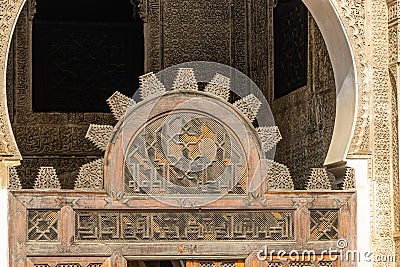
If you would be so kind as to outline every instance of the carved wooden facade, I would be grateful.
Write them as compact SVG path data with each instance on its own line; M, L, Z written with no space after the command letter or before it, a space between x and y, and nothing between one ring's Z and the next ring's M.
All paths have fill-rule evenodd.
M366 200L371 207L368 216L368 235L372 251L378 254L393 255L399 252L398 177L397 104L397 90L390 90L390 85L395 89L397 85L398 59L398 36L397 32L398 12L398 1L366 1L336 0L328 2L338 15L339 19L329 14L329 18L339 20L349 41L354 61L358 83L354 82L352 86L358 92L356 120L350 150L346 157L350 161L359 160L367 162L368 167L363 181L370 187ZM16 233L12 245L13 259L22 265L26 263L30 266L99 266L122 265L127 263L125 257L133 251L143 251L143 247L136 247L127 254L120 252L131 245L124 242L118 242L111 246L117 253L111 253L107 246L90 243L94 249L101 248L98 255L81 258L70 252L65 252L60 248L52 257L43 255L44 251L60 246L80 249L80 243L74 240L75 234L75 212L87 212L100 218L110 207L119 214L115 216L119 218L131 218L140 213L150 217L155 215L133 209L134 214L125 213L131 203L123 198L118 201L106 193L47 192L45 197L40 192L14 191L10 197L11 225L11 233ZM313 208L316 214L326 214L330 219L339 209L339 228L340 236L356 236L355 232L347 232L346 222L350 221L355 226L354 207L349 209L349 204L355 201L350 192L334 193L266 193L266 198L255 201L256 197L250 195L242 209L248 212L252 212L247 203L268 203L270 195L280 200L275 202L280 212L292 212L303 214L304 219ZM261 16L255 16L243 23L241 19L237 19L239 31L245 23L249 27L247 33L255 35L250 41L239 34L239 40L232 41L238 48L231 54L234 62L239 62L255 80L261 80L268 75L264 72L255 72L255 68L266 70L268 56L259 52L265 48L270 49L267 44L260 42L260 46L250 45L258 40L265 40L263 34L270 36L272 31L256 35L252 28ZM160 1L155 3L144 2L141 7L147 11L146 18L148 30L155 39L150 40L151 44L147 51L149 66L156 66L156 70L160 70L169 59L164 56L164 41L163 30L160 26L150 27L152 21L158 20L152 25L165 25L158 21L164 19L161 7L168 6L169 2ZM57 115L45 115L31 114L24 103L20 102L21 112L27 111L27 119L20 117L28 124L34 121L51 121L76 122L76 116L83 116L82 124L65 131L56 127L61 136L74 136L75 142L68 145L81 144L88 123L98 123L113 122L111 115L93 116L89 114ZM5 81L6 54L11 58L14 51L8 49L14 22L16 22L23 1L7 1L1 4L1 33L0 37L1 69L0 80ZM13 96L4 89L1 93L0 113L1 156L3 165L15 165L21 157L13 136L13 131L9 122L5 99ZM41 235L40 231L44 231L46 236L57 231L58 241L36 242L28 239L26 226L23 222L29 220L29 213L32 219L44 222L36 234ZM49 149L49 145L41 139L42 133L35 132L36 125L29 127L16 125L14 132L21 140L39 140L41 152ZM301 231L309 231L307 226L295 224L295 229L300 229L299 233L305 238L283 243L295 247L299 245L304 246L310 235ZM234 4L232 9L234 14L243 9L249 11L265 5L265 1L253 2L249 4ZM38 166L47 166L51 164L44 158L40 164L34 163L27 157L24 162L32 162L26 165L31 168L33 173L38 172ZM23 82L15 87L22 99L29 98L29 90L24 90ZM26 68L19 72L8 72L6 78L19 76L22 80L30 68ZM78 170L81 165L92 160L82 160L78 157L74 166L68 164L71 172ZM177 245L178 256L180 251L196 251L195 247L182 244ZM96 157L101 154L88 142L82 145ZM21 64L28 57L22 53L19 60L10 61L8 65ZM9 177L2 166L1 172L4 188ZM355 186L351 174L344 184L346 188ZM11 46L26 47L26 40L22 39ZM395 266L390 263L375 263L374 266ZM172 47L183 40L172 40L168 45ZM194 210L184 206L182 210L188 214ZM324 38L332 43L332 39L324 31ZM86 203L88 210L81 207L80 199ZM12 183L13 187L20 188L18 180ZM38 149L21 142L27 149ZM85 165L89 168L95 168L100 164ZM305 1L316 12L315 5ZM301 203L287 205L287 199L294 200L290 203ZM245 42L246 51L239 48ZM14 108L9 108L9 113L13 116ZM283 266L288 263L278 263L274 266ZM250 53L257 60L249 60ZM392 77L390 81L388 72L389 66ZM113 227L112 223L109 232L113 233ZM270 209L266 208L264 212L269 213ZM307 221L296 220L302 224ZM36 228L34 220L32 231ZM11 106L17 103L11 100ZM304 203L298 197L306 199ZM293 266L302 266L300 262ZM81 198L82 193L88 196ZM30 179L32 187L34 179ZM133 208L141 206L137 203ZM226 209L227 214L232 210ZM351 246L355 246L354 239ZM82 173L82 177L88 174Z
M115 101L108 101L116 117L121 118L115 127L90 126L87 135L94 143L101 143L105 151L104 161L97 161L82 167L76 189L81 191L58 191L57 176L52 168L43 168L37 179L36 191L14 191L11 203L13 225L11 231L16 234L11 239L12 261L15 266L127 266L129 260L148 258L186 259L194 264L214 264L225 266L224 259L233 259L234 266L244 261L257 262L252 257L266 246L272 250L313 249L317 255L308 259L291 259L290 266L306 266L311 263L320 266L343 266L339 259L326 259L323 251L329 248L346 250L354 247L355 200L353 191L319 192L294 192L290 174L283 166L268 158L267 152L281 139L278 128L262 126L257 129L251 123L257 116L262 103L252 93L233 103L228 102L230 79L219 74L212 79L205 92L199 91L194 70L190 68L180 68L170 91L166 92L157 76L151 73L141 79L141 102L127 101L128 97L120 97ZM281 266L289 263L271 254L270 265ZM344 239L347 245L339 248L338 241ZM92 184L96 176L100 183Z
M11 230L14 234L11 240L12 266L63 266L68 263L78 266L121 266L127 265L107 265L111 255L115 254L130 260L145 259L181 259L214 260L223 258L243 260L267 246L271 250L293 250L314 249L317 255L328 248L337 249L337 240L343 238L350 244L344 252L354 246L354 241L350 237L354 235L355 204L352 192L333 193L267 193L260 199L253 199L249 196L224 198L210 206L197 207L188 201L182 201L182 207L176 208L160 205L159 201L149 201L146 197L124 198L117 201L105 193L61 192L47 193L45 197L41 192L15 192L10 208L15 211L12 215L13 224ZM331 265L317 265L320 266L341 266L338 259Z

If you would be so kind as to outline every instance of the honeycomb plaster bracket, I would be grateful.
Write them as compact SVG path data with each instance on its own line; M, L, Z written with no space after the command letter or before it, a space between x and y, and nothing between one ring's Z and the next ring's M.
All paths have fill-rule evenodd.
M268 189L271 190L294 190L294 186L289 169L284 165L276 162L272 160L266 160L267 167Z
M211 93L212 94L226 101L228 101L230 96L230 78L229 78L217 73L211 81L205 88L205 92Z
M103 159L99 159L94 161L93 161L83 165L80 169L79 172L77 179L75 183L75 190L102 190L103 188L103 169L104 163Z
M111 96L111 97L107 99L107 102L116 120L119 120L123 118L129 106L136 104L134 100L128 97L117 91Z
M61 189L61 187L56 171L53 167L40 167L38 175L34 185L34 189Z
M165 92L166 90L164 86L159 80L153 72L151 72L146 74L139 77L140 83L140 88L139 90L141 99L145 99L153 95L159 95Z
M319 190L317 189L324 190L330 190L333 188L332 187L327 170L324 168L312 168L311 171L306 188L308 190Z
M237 108L252 122L256 119L259 110L262 104L262 102L256 97L252 94L249 95L235 102L233 105Z
M17 190L22 189L22 187L18 173L16 167L9 167L9 182L8 189L13 190Z
M173 89L176 90L193 90L197 91L198 90L198 86L194 71L192 68L179 68L177 76L175 80L174 79Z
M343 190L352 190L356 188L355 173L355 169L351 167L346 167L346 168L343 180Z
M266 152L267 152L274 148L279 141L282 140L282 137L279 130L277 126L272 126L266 127L268 126L262 126L264 127L260 127L256 128L256 130L260 139L262 143L262 147L265 153Z
M113 130L114 127L109 125L104 125L90 124L89 128L85 137L98 147L101 150L105 151L106 149L112 134Z

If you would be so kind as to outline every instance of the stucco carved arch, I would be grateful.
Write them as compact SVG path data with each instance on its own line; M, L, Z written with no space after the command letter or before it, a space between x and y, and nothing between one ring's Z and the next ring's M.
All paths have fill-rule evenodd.
M335 76L337 99L337 107L335 127L329 151L325 163L327 165L339 162L344 161L348 152L354 128L357 98L357 80L354 59L348 39L341 21L333 5L330 1L320 0L303 0L315 19L324 37L332 63ZM0 29L0 80L3 86L0 92L0 136L3 141L0 145L0 156L4 159L15 160L17 161L21 159L13 134L10 121L8 116L6 96L6 69L8 49L10 44L13 31L19 14L26 0L13 0L11 1L3 1L0 5L0 10L3 15L0 21L1 26Z
M11 124L9 119L7 103L6 88L6 77L8 52L16 23L18 17L26 0L13 0L9 1L1 1L0 4L0 76L0 82L2 87L0 91L0 160L8 161L14 164L18 163L21 158L12 130Z

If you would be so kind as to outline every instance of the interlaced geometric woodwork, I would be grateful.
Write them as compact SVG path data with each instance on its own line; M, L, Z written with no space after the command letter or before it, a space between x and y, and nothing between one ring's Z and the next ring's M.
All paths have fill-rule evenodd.
M75 183L75 189L78 190L88 189L93 190L99 190L103 189L103 171L104 163L102 158L100 159L99 159L83 165L80 169L79 172L77 179Z
M17 171L18 170L14 167L9 167L9 178L8 189L13 190L17 190L22 189L22 187Z
M235 262L222 262L221 264L220 262L220 267L236 267L237 265L237 263Z
M40 258L33 257L29 257L29 264L27 266L39 266L60 267L103 267L104 260L107 258L103 257L101 258L103 259L96 259L84 257L76 255L72 256L58 257L38 257ZM35 264L31 265L30 263L32 262Z
M328 175L327 170L324 168L311 168L311 173L309 177L306 189L309 190L322 189L327 190L331 190L332 188Z
M282 137L279 130L277 126L273 126L267 127L268 126L265 126L261 127L257 127L256 130L262 142L263 148L264 151L267 152L273 148L281 139L282 141Z
M61 263L63 264L58 264L54 267L101 267L104 265L101 263L91 263L87 265L85 263L84 265L77 263ZM37 267L50 267L50 265L46 264L35 264L32 266Z
M227 101L229 100L230 94L230 78L229 78L217 73L213 78L210 83L207 84L204 91L211 93Z
M179 68L177 76L175 80L174 79L173 89L176 90L198 90L198 86L196 78L194 72L192 68Z
M354 168L350 167L346 167L346 168L343 180L343 190L351 190L356 188L355 179L355 172Z
M58 241L58 235L59 231L58 227L59 217L59 211L55 211L29 210L27 215L28 225L27 233L29 241Z
M104 125L90 124L89 128L85 137L98 147L101 150L106 150L108 144L112 134L113 130L114 127L109 125Z
M205 262L199 262L199 266L202 267L215 267L215 263L213 262L207 261Z
M101 241L114 240L133 240L145 242L160 240L195 240L199 241L226 240L294 240L294 211L235 212L181 212L177 213L171 212L148 213L128 212L122 212L118 213L103 211L76 211L75 220L75 240Z
M34 189L61 189L61 187L56 171L53 167L41 167L34 185Z
M262 103L259 99L252 94L248 95L232 104L237 108L252 122L255 120Z
M284 165L271 160L266 160L266 164L268 181L268 189L271 190L294 190L294 186L293 181L291 177L289 169Z
M125 193L129 195L145 192L159 194L177 193L186 194L221 193L243 194L246 190L246 179L247 169L246 157L235 137L229 131L225 126L215 120L193 113L179 113L161 117L147 125L136 137L129 148L126 161L125 188Z
M104 265L101 263L91 263L87 265L85 263L84 265L77 263L63 263L61 264L57 264L56 267L101 267ZM36 266L35 264L34 266ZM38 266L40 266L39 264ZM48 266L47 264L46 266Z
M142 99L146 99L148 97L152 95L156 95L164 93L166 90L164 86L155 75L153 72L151 72L144 75L140 76L140 96Z
M314 241L329 240L336 240L338 237L338 223L339 219L337 210L325 210L327 211L319 210L310 210L310 239Z
M128 97L117 91L111 96L111 97L107 99L107 102L111 110L111 111L116 119L119 120L124 116L128 107L135 104L134 100Z
M196 260L192 261L193 260L186 260L186 267L244 267L244 262L241 260L212 260L214 261L208 260L199 260L201 261Z
M290 267L309 267L313 266L313 263L311 262L291 262L290 265Z

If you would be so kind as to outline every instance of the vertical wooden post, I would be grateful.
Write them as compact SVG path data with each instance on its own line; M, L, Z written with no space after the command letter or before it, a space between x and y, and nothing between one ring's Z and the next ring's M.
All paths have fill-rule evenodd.
M267 261L260 261L257 257L257 252L253 252L245 259L244 266L245 267L267 267L268 265ZM238 264L238 266L242 266L240 265Z
M357 241L356 216L356 201L357 197L355 193L347 202L342 205L339 211L339 239L343 239L348 246L342 249L344 255L348 250L356 250L357 248L356 239ZM355 262L346 261L342 261L338 260L338 261L342 267L352 266ZM358 252L363 253L362 250Z
M0 264L0 266L21 267L26 266L26 256L25 245L27 241L26 222L27 216L27 212L25 206L9 193L8 200L8 210L9 218L5 215L5 219L10 221L8 232L13 234L8 236L7 231L4 230L3 233L9 239L6 241L9 246L9 253L8 264L6 265Z
M9 229L8 218L8 198L9 200L7 188L8 178L8 167L2 160L0 163L0 222L0 226L2 230L2 234L0 240L0 266L9 266L9 257L8 236L9 232L8 227Z
M75 225L74 224L74 212L71 206L65 206L61 208L60 215L60 236L61 246L64 252L70 252L70 248L73 242Z
M307 200L298 200L295 205L296 209L295 214L295 233L297 242L302 246L304 246L308 243L310 236L310 217L309 204Z
M127 267L127 261L122 255L118 253L115 253L107 259L103 264L104 267Z

